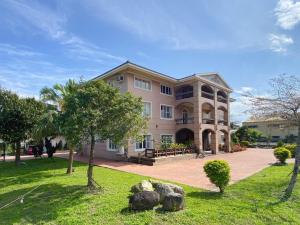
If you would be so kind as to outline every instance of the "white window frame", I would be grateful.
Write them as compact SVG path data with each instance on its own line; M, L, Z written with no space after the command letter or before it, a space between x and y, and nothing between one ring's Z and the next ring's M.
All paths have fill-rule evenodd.
M171 96L172 97L174 92L174 88L166 84L162 83L160 83L160 94L168 96ZM161 92L161 86L164 86L170 88L172 93L171 95Z
M150 103L150 116L144 117L147 118L152 118L152 101L144 101L144 100L141 102L146 103Z
M160 119L165 120L173 120L174 118L174 106L173 105L161 104L160 105ZM162 117L161 112L162 112L161 107L161 106L165 106L173 108L172 109L172 117L170 118L166 118Z
M134 88L146 91L152 91L152 81L143 77L137 76L134 75L134 83L133 81L134 85ZM146 89L136 86L135 80L137 79L143 80L149 82L150 82L150 89Z
M107 146L107 151L113 151L114 152L119 151L119 147L118 144L116 149L114 149L110 148L110 141L112 140L108 139L107 138L107 142L106 142L107 144L106 148Z
M137 143L135 140L134 145L134 149L136 152L143 151L147 148L136 148L136 143ZM149 134L143 134L143 136L150 136L150 140L152 143L151 142L152 147L151 145L150 148L153 148L153 139L153 135L148 133Z

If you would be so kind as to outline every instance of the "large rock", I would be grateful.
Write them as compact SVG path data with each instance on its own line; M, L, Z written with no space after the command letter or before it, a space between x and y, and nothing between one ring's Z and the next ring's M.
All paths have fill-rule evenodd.
M159 204L160 197L158 193L153 191L144 191L137 193L130 197L129 202L129 207L134 210L147 210L152 209Z
M159 194L160 198L160 200L161 204L164 200L165 196L166 196L171 193L173 193L175 192L171 189L169 185L162 183L155 183L155 185L153 185L155 191Z
M150 180L150 181L152 184L155 190L156 188L159 184L163 184L168 186L174 191L172 192L178 193L184 195L184 189L181 187L177 185L169 183L162 183L154 180Z
M178 193L174 193L174 192L165 196L163 203L163 209L167 211L178 211L183 209L184 207L184 196Z
M138 193L144 191L154 191L152 184L150 182L146 180L142 180L141 182L131 187L131 192L134 193Z

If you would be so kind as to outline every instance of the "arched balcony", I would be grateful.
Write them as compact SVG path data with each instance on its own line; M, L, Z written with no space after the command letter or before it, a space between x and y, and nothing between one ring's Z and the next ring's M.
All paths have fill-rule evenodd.
M217 100L218 102L227 103L228 98L227 94L223 91L219 90L217 93Z
M175 90L176 100L178 100L182 99L189 98L193 97L193 86L191 85L182 85L184 86L177 87Z
M193 104L188 102L184 102L175 107L175 118L176 124L192 124L194 121L193 112L194 114Z
M209 99L214 100L214 91L210 86L206 85L202 85L201 90L201 95L202 97L207 98Z
M205 124L214 124L214 119L215 121L214 114L214 108L211 104L207 103L203 103L205 104L202 104L202 123Z
M225 108L221 106L222 107L219 107L217 111L218 119L218 124L221 125L227 126L228 124L228 112Z

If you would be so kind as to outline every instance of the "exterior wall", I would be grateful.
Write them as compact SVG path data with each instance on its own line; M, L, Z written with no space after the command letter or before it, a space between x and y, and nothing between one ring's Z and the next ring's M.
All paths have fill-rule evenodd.
M274 140L274 137L278 136L281 138L279 139L284 139L286 136L291 135L297 136L298 135L298 131L296 126L291 126L288 121L281 120L281 121L276 120L274 121L259 121L247 122L243 122L243 126L253 127L253 128L258 130L263 133L263 136L272 138L272 136Z
M212 153L216 153L218 152L221 135L221 131L223 131L227 141L226 145L230 146L229 126L223 125L218 124L218 107L221 106L227 110L226 119L229 125L229 106L230 102L224 103L219 102L217 98L217 92L219 89L210 84L207 84L214 89L214 99L212 100L201 96L201 86L207 83L196 78L185 81L177 82L167 82L166 80L159 77L130 68L124 71L104 79L105 81L110 83L111 85L119 88L122 93L129 92L137 96L139 96L146 102L151 102L151 106L152 110L146 134L152 135L153 147L154 148L160 147L161 135L173 135L174 142L176 137L176 132L183 128L186 128L194 132L194 143L199 150L203 152L203 140L202 133L207 129L212 130ZM98 157L112 159L119 159L121 154L122 156L124 151L109 151L107 148L107 142L97 143L95 147L95 157ZM202 118L202 105L209 102L213 107L213 113L215 120L213 124L204 124ZM193 97L177 100L175 94L175 89L184 85L189 85L193 86ZM152 88L148 91L135 87L134 82L135 76L146 80L150 80ZM160 110L161 104L168 105L173 107L173 119L161 119ZM135 149L135 143L133 139L128 142L127 152L128 156L137 156L140 151ZM186 124L176 123L176 119L182 119L182 110L187 110L189 118L193 118L193 122ZM160 85L163 84L172 88L172 96L167 95L160 93ZM88 155L90 145L86 145L84 148L84 153ZM124 80L120 82L116 80L119 75L123 75ZM229 100L229 94L227 91L228 98Z

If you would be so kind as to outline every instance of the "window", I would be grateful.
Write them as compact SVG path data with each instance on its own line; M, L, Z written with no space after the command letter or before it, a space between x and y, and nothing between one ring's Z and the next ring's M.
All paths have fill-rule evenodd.
M152 109L151 111L152 106L151 108L151 102L143 102L144 106L143 104L143 111L142 115L145 117L151 117L151 113Z
M172 107L173 108L172 106L162 105L161 106L161 118L166 119L172 119L173 117L173 111Z
M172 95L172 88L164 85L159 86L161 87L161 93L168 95Z
M118 150L118 146L114 143L113 142L112 140L108 140L107 143L107 149L110 151L117 151Z
M144 135L143 138L144 139L140 142L136 142L136 144L135 149L138 150L142 150L148 148L152 148L152 144L151 135Z
M173 135L161 135L161 143L167 144L171 144L173 141Z
M255 125L248 125L248 128L257 128L259 126Z
M151 82L146 80L135 77L134 85L137 89L138 88L145 90L151 90Z

